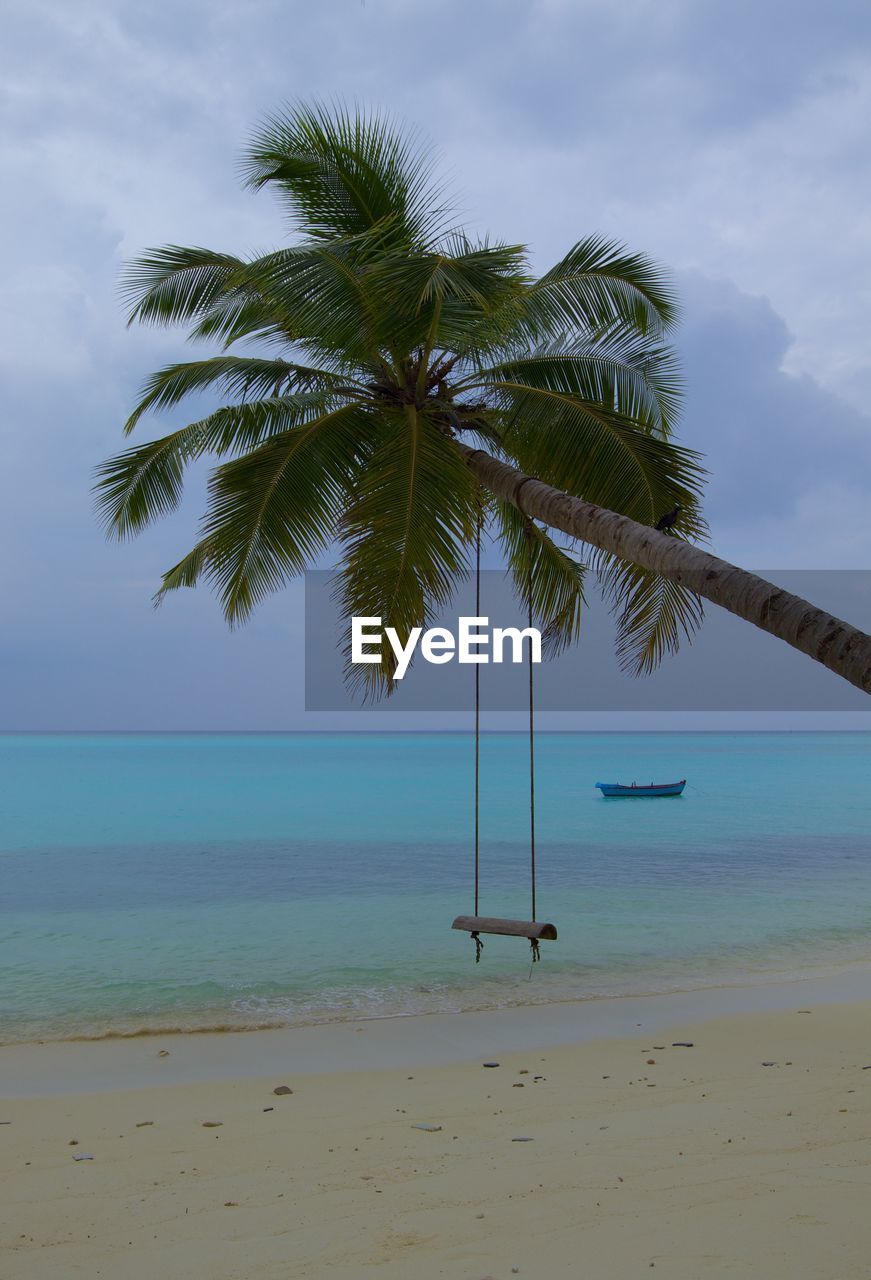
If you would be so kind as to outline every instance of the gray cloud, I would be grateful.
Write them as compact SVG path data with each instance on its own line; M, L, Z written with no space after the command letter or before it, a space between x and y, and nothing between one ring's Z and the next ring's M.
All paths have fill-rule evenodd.
M766 299L742 293L733 283L693 274L679 277L685 312L680 344L687 377L687 390L682 435L705 454L709 473L707 510L716 549L730 559L785 567L868 567L871 563L871 420L807 374L793 374L784 368L792 339L786 324Z

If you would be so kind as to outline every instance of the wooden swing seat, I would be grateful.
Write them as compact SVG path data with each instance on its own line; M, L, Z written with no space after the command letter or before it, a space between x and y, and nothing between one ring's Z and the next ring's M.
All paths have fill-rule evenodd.
M553 923L486 917L461 915L454 918L452 929L469 932L522 937L538 940L557 940L557 928Z

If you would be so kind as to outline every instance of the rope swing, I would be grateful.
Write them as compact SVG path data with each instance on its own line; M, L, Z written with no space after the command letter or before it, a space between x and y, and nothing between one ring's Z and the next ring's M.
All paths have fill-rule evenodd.
M532 963L540 959L539 943L541 939L556 940L558 931L552 923L538 923L536 917L535 773L534 671L531 644L528 658L529 784L531 917L529 921L479 916L479 831L480 771L480 664L475 664L474 767L474 915L455 917L451 928L469 932L475 945L475 962L479 964L484 946L481 933L527 937L530 943ZM524 528L527 556L526 590L528 627L532 628L533 612L533 539L531 523L526 517ZM483 523L483 503L480 503L476 530L476 616L481 616L481 538Z

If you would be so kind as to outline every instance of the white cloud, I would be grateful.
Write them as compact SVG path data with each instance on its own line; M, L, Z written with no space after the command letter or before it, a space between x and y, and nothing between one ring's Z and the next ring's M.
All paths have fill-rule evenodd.
M459 160L464 187L473 191L484 222L513 238L532 238L541 265L589 230L600 230L653 254L676 269L691 269L731 279L745 292L765 295L787 322L795 340L785 358L785 368L810 374L858 406L867 405L871 369L867 338L871 317L871 58L850 55L810 76L801 93L779 108L707 131L693 124L704 94L691 68L663 69L645 75L631 90L625 116L604 122L594 108L586 125L581 103L566 102L578 125L571 135L542 132L521 140L507 134L496 111L471 109L470 128L452 141L451 152Z

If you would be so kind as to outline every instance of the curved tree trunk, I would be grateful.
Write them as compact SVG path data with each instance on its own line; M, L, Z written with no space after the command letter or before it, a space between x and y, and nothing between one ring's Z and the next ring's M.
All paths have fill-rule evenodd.
M481 484L523 513L576 538L687 587L704 598L792 645L866 693L871 693L871 636L763 579L687 543L547 485L483 451L455 442Z

